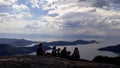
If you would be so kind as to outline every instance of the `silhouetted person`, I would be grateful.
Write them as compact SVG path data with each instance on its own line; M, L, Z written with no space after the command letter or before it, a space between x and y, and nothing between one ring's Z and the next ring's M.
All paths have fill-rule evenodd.
M62 57L66 58L67 56L67 51L65 46L63 50L62 48L61 54L61 58Z
M53 46L52 52L52 56L56 56L56 46Z
M44 45L41 43L38 45L37 51L37 55L44 55L45 53L45 51L44 51L42 46Z
M57 56L60 56L61 55L60 50L62 49L58 48L57 51Z
M71 52L69 50L67 53L67 58L70 59L71 58L71 54L70 56Z
M76 46L72 55L72 58L76 60L80 58L79 52L77 47Z

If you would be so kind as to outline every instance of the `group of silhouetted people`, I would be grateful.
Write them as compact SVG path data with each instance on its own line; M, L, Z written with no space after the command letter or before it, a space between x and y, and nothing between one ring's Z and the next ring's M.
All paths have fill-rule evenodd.
M76 60L80 58L80 56L79 51L77 47L76 46L72 55L71 56L71 52L66 50L68 49L65 47L61 50L60 48L56 49L56 46L53 46L51 54L52 56L56 56L64 58L68 58L75 59ZM42 46L44 45L41 43L38 45L37 52L36 54L39 55L44 55L45 53L45 51Z

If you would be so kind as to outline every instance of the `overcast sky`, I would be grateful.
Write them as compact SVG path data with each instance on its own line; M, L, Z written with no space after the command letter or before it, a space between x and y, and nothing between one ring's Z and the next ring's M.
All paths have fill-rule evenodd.
M115 40L120 40L120 0L0 0L0 37L3 38L21 38L37 40L44 40L48 41L55 40L65 40L84 39L99 39L106 40L104 39Z

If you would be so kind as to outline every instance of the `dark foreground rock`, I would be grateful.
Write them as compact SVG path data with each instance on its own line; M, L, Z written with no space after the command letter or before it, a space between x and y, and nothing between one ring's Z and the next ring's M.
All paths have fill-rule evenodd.
M112 57L104 56L96 56L93 60L94 62L105 63L113 64L118 65L120 66L120 56L116 57Z
M93 62L87 61L76 61L68 60L63 58L48 56L5 56L3 57L4 56L0 57L0 68L119 68L118 66L111 64L106 64L104 63L105 64Z

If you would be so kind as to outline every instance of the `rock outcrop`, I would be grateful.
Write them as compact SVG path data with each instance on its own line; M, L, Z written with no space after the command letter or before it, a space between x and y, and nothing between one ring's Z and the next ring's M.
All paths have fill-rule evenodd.
M83 60L79 61L81 60L78 61L68 60L64 58L57 57L47 56L49 55L45 56L47 55L41 56L27 56L29 55L25 56L20 55L16 56L4 56L0 57L0 68L119 68L118 66L111 64L107 64L103 63L105 64L99 63L88 61L81 61Z

